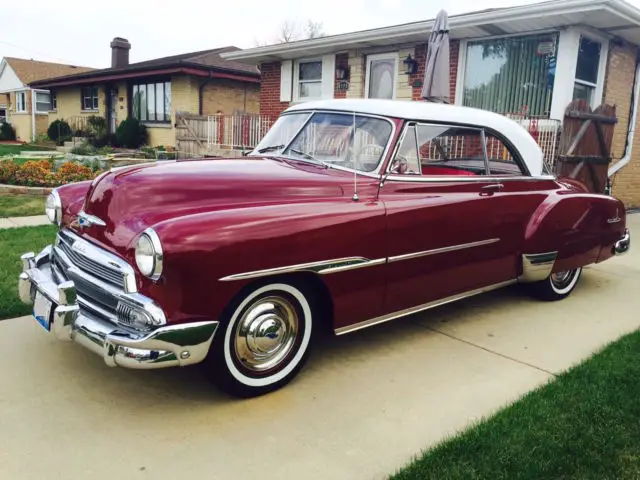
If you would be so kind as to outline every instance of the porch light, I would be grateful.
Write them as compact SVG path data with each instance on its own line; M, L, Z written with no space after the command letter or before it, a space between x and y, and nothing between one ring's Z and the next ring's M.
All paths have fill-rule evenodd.
M410 54L409 54L405 60L403 61L404 69L404 73L407 75L412 75L416 73L417 71L417 62L412 58Z
M336 79L339 80L349 80L350 74L350 67L348 66L342 66L340 65L336 67Z

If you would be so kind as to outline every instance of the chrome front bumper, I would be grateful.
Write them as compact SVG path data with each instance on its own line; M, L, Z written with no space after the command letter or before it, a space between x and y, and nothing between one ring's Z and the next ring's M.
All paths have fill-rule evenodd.
M621 255L627 253L630 247L630 233L629 229L625 229L623 237L615 244L614 249L614 253L617 255Z
M152 369L176 366L184 366L199 363L205 359L218 326L218 321L206 321L161 327L149 332L134 332L121 328L109 322L93 317L89 312L82 310L78 304L76 290L73 281L56 283L51 273L50 262L51 247L47 247L36 257L32 252L22 256L23 270L19 277L19 292L21 300L27 304L33 304L37 291L52 302L50 330L60 340L73 340L101 356L107 365L139 369Z

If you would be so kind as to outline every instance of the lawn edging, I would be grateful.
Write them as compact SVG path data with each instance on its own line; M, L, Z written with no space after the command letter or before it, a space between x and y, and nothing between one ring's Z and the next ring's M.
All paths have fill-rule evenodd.
M52 187L31 187L15 185L0 184L0 196L16 196L20 195L33 196L46 196L50 194L53 189Z

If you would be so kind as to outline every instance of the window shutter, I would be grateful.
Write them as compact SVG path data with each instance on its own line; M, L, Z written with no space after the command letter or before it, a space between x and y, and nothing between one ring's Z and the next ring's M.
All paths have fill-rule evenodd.
M334 98L335 74L335 54L330 54L328 55L324 55L322 61L322 99L330 99Z
M281 63L280 95L280 102L290 102L292 98L292 61L286 60Z

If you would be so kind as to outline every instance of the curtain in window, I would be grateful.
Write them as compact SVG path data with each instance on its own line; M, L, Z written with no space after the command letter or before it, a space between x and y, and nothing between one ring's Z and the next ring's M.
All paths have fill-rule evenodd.
M533 116L547 116L550 112L555 74L558 34L547 34L545 35L501 38L469 43L467 49L467 57L464 84L463 105L503 113L526 113Z

